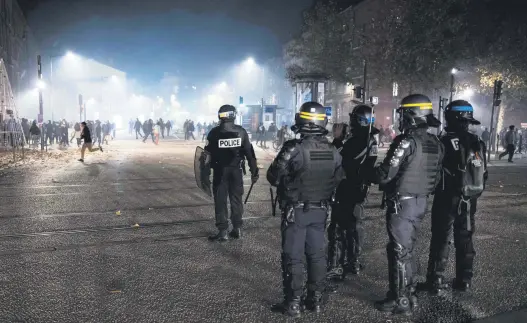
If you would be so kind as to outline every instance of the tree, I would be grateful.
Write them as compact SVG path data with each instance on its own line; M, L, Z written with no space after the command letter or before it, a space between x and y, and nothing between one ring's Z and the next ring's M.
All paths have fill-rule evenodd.
M364 36L367 40L367 45L362 47L360 54L367 60L371 73L386 84L396 81L404 88L411 90L420 90L424 91L446 87L449 79L449 72L455 64L456 58L463 56L464 49L460 44L466 36L463 31L465 24L463 20L464 4L469 0L432 0L428 1L412 0L403 1L393 0L379 0L379 7L384 8L373 16Z
M402 87L411 90L430 91L428 90L449 91L450 70L454 67L461 67L468 82L479 92L489 94L492 90L494 80L498 78L504 80L506 89L504 93L508 99L523 100L527 89L527 62L524 58L527 47L527 25L522 12L522 5L513 0L500 1L494 0L431 0L427 1L415 0L400 1L396 0L378 0L384 9L374 16L366 33L367 44L360 54L367 60L370 71L386 83L396 80Z
M305 73L315 73L327 75L338 81L345 81L347 77L346 71L350 57L350 46L344 39L349 22L339 12L334 3L324 4L319 2L311 9L304 13L302 31L300 36L292 40L284 49L284 60L286 61L287 77L293 80L297 75Z

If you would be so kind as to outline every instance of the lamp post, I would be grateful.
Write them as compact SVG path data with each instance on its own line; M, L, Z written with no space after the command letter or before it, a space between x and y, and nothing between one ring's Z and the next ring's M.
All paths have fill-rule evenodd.
M453 98L454 89L455 75L458 71L458 69L456 68L452 68L451 73L451 78L450 95L450 102L452 102Z

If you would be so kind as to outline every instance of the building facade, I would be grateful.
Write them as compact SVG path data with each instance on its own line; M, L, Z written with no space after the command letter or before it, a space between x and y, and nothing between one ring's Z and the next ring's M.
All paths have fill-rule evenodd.
M0 57L4 60L9 77L12 89L15 94L19 92L35 86L37 71L36 57L38 53L38 48L37 43L16 0L0 0Z
M19 99L19 94L36 86L37 76L37 55L38 49L37 44L24 16L16 0L0 0L0 59L2 60L6 73L2 75L2 82L9 85L9 91L6 90L2 91L1 104L0 119L6 118L6 111L13 111L18 110L14 103ZM38 101L35 101L36 108L38 108Z

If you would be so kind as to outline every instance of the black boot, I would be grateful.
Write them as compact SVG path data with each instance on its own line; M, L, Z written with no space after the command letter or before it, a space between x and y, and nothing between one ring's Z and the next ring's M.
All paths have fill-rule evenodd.
M448 284L446 284L443 277L442 276L438 276L433 278L431 277L427 278L427 280L423 287L423 289L427 290L430 294L438 296L442 296L445 294L448 287Z
M362 272L363 267L359 261L357 260L353 260L355 261L352 261L346 265L346 273L350 273L356 275L360 273L361 270Z
M229 233L229 237L234 239L238 239L242 237L242 233L240 228L235 228Z
M456 278L453 282L452 286L453 290L455 290L461 292L470 292L471 290L471 281L467 280L464 280Z
M320 313L322 310L322 293L320 292L308 292L308 295L305 302L306 306L307 309L316 313Z
M208 240L213 241L223 242L228 240L228 235L226 230L221 230L215 235L209 236Z
M343 263L343 252L342 233L340 227L338 227L336 223L331 223L328 229L328 235L329 241L328 246L327 269L327 273L326 275L328 279L334 279L338 280L342 279L344 271L341 264Z
M390 312L394 314L411 314L411 304L410 299L406 296L394 297L394 294L392 292L388 292L385 299L375 303L375 308L380 311L385 312Z

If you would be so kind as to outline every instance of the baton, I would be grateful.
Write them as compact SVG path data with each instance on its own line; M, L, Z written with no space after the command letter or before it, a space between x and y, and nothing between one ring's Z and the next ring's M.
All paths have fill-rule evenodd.
M270 189L271 200L272 206L272 216L275 217L276 215L276 204L277 202L273 195L273 192L272 187L268 188Z
M244 204L246 204L253 188L254 184L253 182L250 187L249 192L247 194L246 198L244 202Z
M386 192L383 192L383 194L380 208L383 209L387 208L386 207Z

